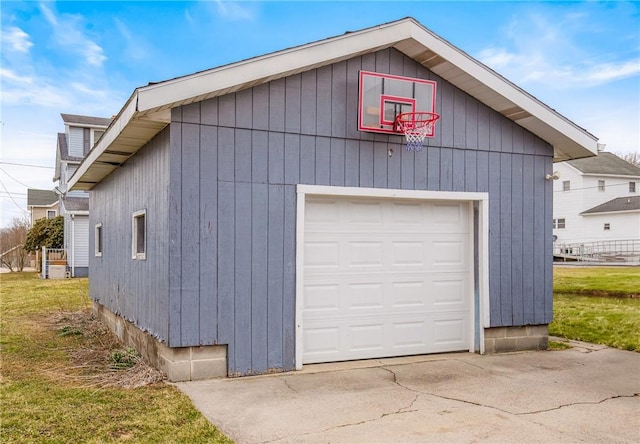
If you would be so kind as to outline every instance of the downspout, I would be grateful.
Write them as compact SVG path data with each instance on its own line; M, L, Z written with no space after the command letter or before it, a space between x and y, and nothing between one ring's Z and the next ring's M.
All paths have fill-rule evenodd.
M75 216L73 213L71 216L71 232L72 230L71 237L71 276L75 278Z

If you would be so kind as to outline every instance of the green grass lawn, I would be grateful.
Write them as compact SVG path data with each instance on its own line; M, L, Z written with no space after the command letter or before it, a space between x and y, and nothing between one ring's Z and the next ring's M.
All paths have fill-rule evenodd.
M136 388L122 388L128 374L125 370L95 361L97 357L121 356L117 341L106 329L97 327L88 314L87 279L40 280L35 273L13 273L0 275L1 294L0 349L2 360L2 372L0 378L0 441L8 443L133 442L184 443L231 443L195 409L190 400L173 386L159 381ZM78 351L84 351L87 357L78 360ZM103 367L107 369L96 375L96 369Z
M553 287L554 293L567 293L618 296L640 296L640 267L561 267L555 266L553 270Z
M640 352L640 299L636 298L603 297L560 294L554 294L554 320L549 326L550 334L576 340L605 345L612 347Z
M576 340L606 345L612 347L640 352L640 297L640 268L624 267L554 267L554 320L549 326L550 334Z

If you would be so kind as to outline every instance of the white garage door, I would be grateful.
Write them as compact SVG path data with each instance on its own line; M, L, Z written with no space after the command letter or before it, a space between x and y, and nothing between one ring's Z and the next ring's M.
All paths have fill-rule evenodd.
M400 200L338 197L307 197L304 224L304 266L302 311L303 325L303 363L325 362L465 350L469 350L471 341L471 237L469 229L469 206L468 202Z

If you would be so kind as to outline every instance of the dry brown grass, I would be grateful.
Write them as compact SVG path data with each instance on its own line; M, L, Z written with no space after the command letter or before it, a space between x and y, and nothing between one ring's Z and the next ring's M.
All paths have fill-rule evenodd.
M68 364L45 369L47 374L59 381L68 382L83 388L105 388L109 387L129 389L141 387L165 380L165 375L149 365L138 355L130 349L125 348L116 336L103 324L93 317L89 309L80 311L72 312L56 312L44 318L42 323L48 328L57 332L62 335L77 336L79 341L71 347L67 347L64 351L69 358ZM125 365L118 365L113 360L114 355L125 355L131 359Z

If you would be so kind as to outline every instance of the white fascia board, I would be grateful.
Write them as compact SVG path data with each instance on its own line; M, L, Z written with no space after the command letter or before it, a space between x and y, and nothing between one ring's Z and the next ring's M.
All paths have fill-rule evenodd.
M101 156L116 139L137 113L136 107L138 95L138 90L134 90L132 95L103 135L96 146L88 153L67 183L68 190L81 189L73 187L77 184L93 163Z
M520 88L513 84L457 48L420 26L414 26L412 37L445 59L472 76L497 93L545 123L573 140L593 153L597 155L597 137L591 135L548 107Z
M108 126L91 124L73 123L68 123L67 125L68 127L81 128L98 129L103 130L109 127Z
M70 215L79 216L89 216L89 211L83 210L65 210L66 214Z
M148 86L139 89L138 111L143 112L161 107L173 103L179 103L197 97L256 81L260 79L283 77L296 70L329 64L336 60L343 59L361 53L388 46L410 37L411 29L416 26L414 22L408 20L344 35L298 47L250 59L237 63Z
M640 179L640 176L636 175L625 175L611 174L589 173L583 173L582 172L583 176L596 177L612 178L627 179Z
M589 213L580 213L580 216L586 217L590 216L611 215L621 214L634 213L640 213L640 209L633 209L631 210L607 211L603 212Z

